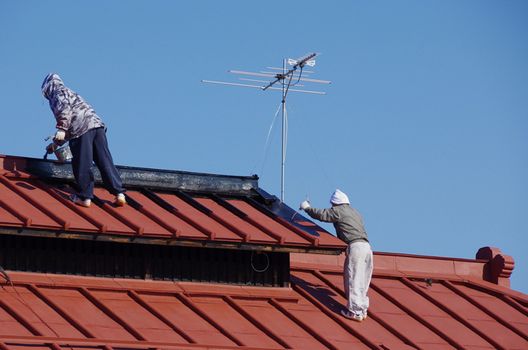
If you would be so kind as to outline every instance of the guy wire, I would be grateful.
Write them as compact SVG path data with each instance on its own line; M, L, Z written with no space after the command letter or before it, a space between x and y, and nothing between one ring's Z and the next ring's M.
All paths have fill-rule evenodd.
M263 151L261 158L260 171L257 175L262 176L263 171L265 162L267 158L268 153L271 134L273 128L281 107L280 103L270 125L267 135ZM254 170L258 169L257 168L258 160L257 160L254 166Z

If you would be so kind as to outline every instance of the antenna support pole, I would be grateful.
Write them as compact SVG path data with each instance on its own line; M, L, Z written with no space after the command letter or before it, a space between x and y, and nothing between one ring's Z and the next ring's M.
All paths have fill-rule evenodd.
M264 71L258 72L252 72L237 70L229 70L230 73L253 76L261 78L270 78L274 79L265 86L261 85L209 80L202 80L202 82L207 83L245 87L262 89L263 91L270 90L282 91L281 110L282 108L282 137L281 168L280 200L284 203L285 197L285 166L287 143L287 122L286 99L289 91L299 92L313 94L324 95L325 92L301 89L289 89L300 81L312 83L330 84L331 81L308 78L302 78L303 69L306 65L311 66L315 66L315 60L313 60L317 55L317 53L311 53L296 60L287 59L283 59L283 64L282 69L277 67L268 67L268 69L279 71L281 72L276 74L273 72ZM298 67L301 71L296 78L298 81L291 85L292 80ZM242 80L258 82L263 82L260 80L244 79L240 78ZM287 70L287 64L293 65L291 69ZM280 82L281 87L273 86Z
M282 84L282 103L281 101L282 109L282 148L281 171L281 202L284 202L285 182L285 170L286 148L286 114L285 110L286 106L286 93L287 93L285 84ZM286 67L286 58L283 61L283 76L285 76L284 71L285 73Z

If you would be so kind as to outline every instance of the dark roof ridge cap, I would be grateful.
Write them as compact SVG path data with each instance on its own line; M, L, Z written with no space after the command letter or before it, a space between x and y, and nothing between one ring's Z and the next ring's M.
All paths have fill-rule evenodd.
M234 175L189 171L169 169L165 169L144 167L123 165L115 165L119 169L137 170L157 172L162 173L179 173L191 175L200 175L216 177L236 178L253 179L259 179L258 175L255 174L251 175ZM0 162L1 169L2 168L9 171L14 170L24 171L27 166L27 162L42 162L51 163L59 165L72 164L68 162L65 163L54 160L44 159L31 157L0 154L0 158L16 160L22 161L17 163L20 167L21 164L23 167L15 169L11 169L4 164L9 162Z
M134 187L164 190L177 190L220 193L239 194L247 195L257 193L258 185L258 175L245 176L227 175L152 168L127 166L117 165L125 187ZM70 163L62 163L57 161L26 157L5 155L0 155L0 169L11 171L24 171L44 180L54 180L73 181L73 175ZM97 182L102 182L98 169L94 167L94 175Z

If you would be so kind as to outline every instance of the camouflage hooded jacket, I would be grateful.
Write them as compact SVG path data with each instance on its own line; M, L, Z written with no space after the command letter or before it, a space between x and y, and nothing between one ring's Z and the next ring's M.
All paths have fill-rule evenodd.
M45 98L48 99L50 107L57 121L56 128L61 129L66 131L66 140L73 139L81 136L89 130L105 126L100 118L89 104L79 95L65 86L59 75L51 73L47 75L42 84L42 92Z

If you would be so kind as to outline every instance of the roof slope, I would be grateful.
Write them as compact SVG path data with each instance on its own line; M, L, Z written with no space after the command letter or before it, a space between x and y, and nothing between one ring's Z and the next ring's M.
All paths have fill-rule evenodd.
M148 279L117 279L8 271L0 280L0 349L152 349L442 349L528 349L528 295L509 290L509 278L514 266L513 260L495 248L481 248L476 260L375 253L373 278L369 295L371 303L368 320L359 323L343 318L339 313L346 303L342 283L343 243L258 188L257 179L120 167L127 184L129 205L123 208L112 207L110 194L100 188L96 189L95 205L88 209L75 206L67 198L71 191L69 166L34 159L0 156L0 233L6 235L59 237L199 247L223 247L290 252L291 287L276 288L240 286L205 283L155 281Z
M0 349L13 349L110 348L228 349L528 349L528 296L478 279L475 272L484 265L484 261L404 256L376 253L375 260L376 267L369 294L371 302L368 319L360 324L342 317L338 313L345 303L339 259L318 256L316 265L305 253L292 256L292 288L266 288L197 283L182 283L121 279L111 279L9 272L13 284L3 283L0 292ZM418 271L386 269L388 261L404 268L409 260L415 259L415 264L441 262L440 267ZM467 275L457 274L449 267L468 265Z
M346 247L341 241L318 226L300 216L295 215L295 211L258 188L256 177L241 177L177 172L139 168L119 167L123 178L129 205L121 208L112 206L113 196L101 187L95 187L93 204L89 209L74 205L67 197L74 191L71 185L71 165L28 158L0 156L0 229L7 233L11 227L17 233L55 236L58 231L62 237L74 236L78 238L93 239L94 235L99 239L120 241L133 239L137 242L150 242L162 240L170 244L204 246L218 243L225 247L239 248L245 245L278 251L315 251L323 253L337 254Z

